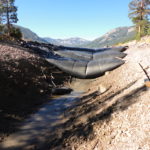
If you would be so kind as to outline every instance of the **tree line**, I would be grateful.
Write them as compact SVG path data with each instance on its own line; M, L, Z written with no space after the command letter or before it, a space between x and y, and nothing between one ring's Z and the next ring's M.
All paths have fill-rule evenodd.
M18 22L17 11L18 10L14 3L15 3L15 0L0 0L0 30L1 34L5 34L5 35L20 39L22 36L21 31L17 28L12 25L13 23L17 23Z
M132 0L129 4L129 13L128 15L129 17L132 21L135 26L136 32L136 39L140 39L141 37L146 35L150 35L150 23L149 19L150 11L150 0ZM0 33L6 34L9 36L13 36L17 38L21 38L22 36L22 35L19 29L14 27L12 24L15 23L17 23L18 19L17 14L17 10L18 10L14 3L15 3L15 0L0 0Z

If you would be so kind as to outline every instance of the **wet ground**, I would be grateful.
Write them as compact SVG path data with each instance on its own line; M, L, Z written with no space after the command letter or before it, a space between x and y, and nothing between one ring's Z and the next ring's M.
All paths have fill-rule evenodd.
M72 92L71 94L62 96L53 96L51 100L46 104L43 105L35 114L31 115L31 117L24 121L24 122L17 133L15 133L10 136L1 144L0 148L3 149L7 150L8 149L18 150L23 149L28 149L35 148L38 144L38 148L42 145L45 140L57 131L58 127L60 132L61 126L64 123L69 119L68 112L66 115L65 111L70 108L74 107L76 101L78 101L81 94L81 92Z

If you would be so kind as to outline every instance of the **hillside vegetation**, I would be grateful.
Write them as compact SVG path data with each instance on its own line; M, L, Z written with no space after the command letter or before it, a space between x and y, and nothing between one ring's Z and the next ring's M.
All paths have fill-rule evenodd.
M35 41L43 43L48 43L45 39L41 38L35 33L29 29L21 26L16 26L15 24L15 27L18 27L22 33L23 37L22 36L23 40L30 41Z

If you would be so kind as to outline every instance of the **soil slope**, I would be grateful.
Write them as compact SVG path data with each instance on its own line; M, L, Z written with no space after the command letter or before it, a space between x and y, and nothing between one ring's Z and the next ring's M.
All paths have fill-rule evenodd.
M47 101L47 97L51 97L51 92L55 85L58 86L62 86L67 80L68 82L69 75L63 73L47 62L37 54L36 49L33 50L21 47L16 43L8 43L1 42L0 45L0 141L3 141L4 137L5 137L16 130L17 124L26 118L29 114L33 112L43 103Z

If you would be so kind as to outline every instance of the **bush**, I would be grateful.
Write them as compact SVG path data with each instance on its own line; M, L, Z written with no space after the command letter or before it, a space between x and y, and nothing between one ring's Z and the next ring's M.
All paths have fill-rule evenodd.
M10 36L16 39L21 39L22 38L22 34L19 28L12 27L10 32Z
M0 24L0 33L3 33L4 27L4 26Z

